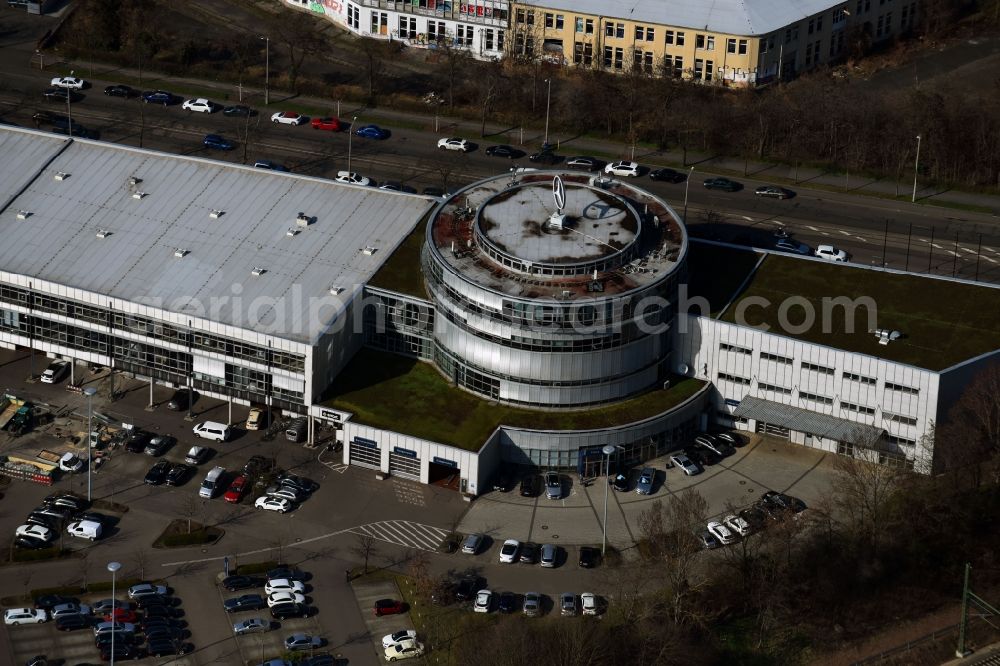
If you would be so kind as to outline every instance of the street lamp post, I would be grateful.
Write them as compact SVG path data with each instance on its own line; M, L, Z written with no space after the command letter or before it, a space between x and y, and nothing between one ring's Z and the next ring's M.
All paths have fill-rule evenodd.
M919 171L919 159L921 140L921 135L916 135L917 144L915 166L914 181L911 200L911 203L915 203L917 188L917 183Z
M546 115L545 126L544 145L548 145L549 133L550 102L551 100L551 77L546 79L547 85L548 83L547 90Z
M683 220L686 225L688 205L688 196L690 183L692 178L695 167L691 166L689 169L689 173L685 185L684 208L683 216Z
M603 529L602 548L602 558L606 551L607 535L607 513L608 497L610 481L609 477L610 471L610 456L616 451L616 447L612 445L607 445L602 448L602 452L606 458L605 492L603 518L602 529Z
M92 452L93 448L92 435L92 399L97 391L95 387L86 387L81 391L87 396L88 402L88 422L86 438L86 444L88 452L87 489L87 499L89 503L92 498Z
M266 44L265 55L265 106L269 105L269 36L261 36L258 38L265 40Z
M66 87L67 97L67 106L68 126L68 133L71 138L73 135L73 126L72 119L71 104L72 90ZM70 71L71 77L74 73L74 69Z
M347 170L350 174L351 170L352 139L355 131L355 125L357 120L357 116L354 116L352 119L349 136L348 155Z
M122 565L116 561L112 561L107 564L108 571L112 573L112 610L111 610L112 624L117 623L117 606L115 596L116 574ZM113 625L111 633L110 665L114 666L115 658L115 628Z

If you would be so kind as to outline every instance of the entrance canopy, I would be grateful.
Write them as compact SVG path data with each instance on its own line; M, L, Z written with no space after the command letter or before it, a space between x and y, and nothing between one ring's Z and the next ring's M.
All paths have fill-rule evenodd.
M842 442L871 446L884 435L884 429L878 427L767 400L748 396L743 398L733 415L739 417L756 420L788 429Z

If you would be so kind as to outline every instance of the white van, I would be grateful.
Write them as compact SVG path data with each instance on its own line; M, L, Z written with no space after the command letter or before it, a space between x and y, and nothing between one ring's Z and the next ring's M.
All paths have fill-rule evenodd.
M93 541L100 538L104 527L99 522L87 520L82 520L71 523L67 526L67 533L73 536L85 538Z
M203 498L209 499L213 498L222 487L222 477L225 473L225 468L218 466L210 470L203 481L199 490L199 496Z
M218 422L207 421L199 424L193 427L193 432L196 436L207 439L217 441L226 441L230 438L231 430L229 426Z

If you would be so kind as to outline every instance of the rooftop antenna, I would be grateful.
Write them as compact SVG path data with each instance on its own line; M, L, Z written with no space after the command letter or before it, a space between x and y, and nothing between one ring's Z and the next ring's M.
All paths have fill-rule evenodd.
M556 211L551 214L548 220L548 226L553 229L563 229L566 217L563 211L565 207L565 187L561 177L557 175L553 178L552 187L552 193Z

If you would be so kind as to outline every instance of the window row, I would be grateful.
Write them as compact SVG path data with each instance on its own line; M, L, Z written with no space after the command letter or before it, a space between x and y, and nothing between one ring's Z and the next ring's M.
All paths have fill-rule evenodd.
M718 375L719 380L727 381L738 384L743 385L749 386L751 382L750 379L738 376L720 372Z
M773 392L785 395L791 395L793 390L788 388L775 385L773 385L761 382L758 382L758 388L763 391Z
M886 390L890 390L903 393L914 395L919 395L921 389L888 382L885 382L884 386Z
M833 405L833 399L829 397L802 391L800 389L799 394L800 399L808 400L825 405Z
M719 346L720 351L727 351L747 355L752 355L752 349L742 347L728 343L720 343Z
M801 368L804 370L808 370L816 372L820 374L825 374L831 376L835 374L835 370L836 369L808 362L801 362Z
M852 381L867 385L877 385L877 378L865 376L853 373L843 372L843 379Z

